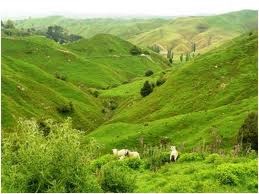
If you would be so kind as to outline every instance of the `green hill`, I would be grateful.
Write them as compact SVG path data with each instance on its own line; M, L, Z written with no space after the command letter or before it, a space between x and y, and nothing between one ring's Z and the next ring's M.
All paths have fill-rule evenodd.
M130 56L129 51L133 45L114 36L102 34L104 35L98 35L88 40L82 40L70 45L62 46L46 38L38 36L20 37L10 37L2 38L2 80L4 84L2 88L3 104L3 113L6 115L2 122L4 128L14 124L18 117L46 117L62 118L63 116L57 113L56 107L63 104L68 104L70 100L73 102L75 111L72 115L77 127L82 128L88 128L92 129L100 124L103 120L101 111L103 104L90 94L94 91L90 87L99 88L105 88L120 84L144 73L148 69L155 71L160 71L167 66L159 55L152 54L149 56ZM112 49L112 55L109 54ZM61 80L63 76L65 81Z
M101 126L90 135L95 137L100 141L111 147L126 145L133 147L138 145L139 138L143 136L145 143L158 144L162 136L167 136L178 146L183 144L189 149L201 145L203 141L209 144L212 140L212 130L216 130L223 139L223 147L227 148L232 146L235 142L235 137L239 128L249 112L257 110L257 33L255 32L251 35L245 34L199 57L194 58L193 60L173 70L165 84L156 88L150 95L144 98L137 98L126 103L120 108L116 110L115 114L109 122ZM135 95L139 95L140 88L135 88Z
M145 47L155 45L159 46L162 54L166 53L167 48L172 48L176 58L178 61L178 55L182 53L191 52L192 48L192 43L196 43L196 53L202 53L219 45L245 32L252 30L257 29L257 11L247 10L240 11L218 15L208 16L195 16L172 18L159 18L155 19L151 18L143 19L112 19L107 18L85 19L71 19L59 16L54 16L43 18L32 18L16 21L17 28L28 28L45 29L51 25L60 25L72 33L81 35L86 38L90 38L97 34L104 33L112 34L128 40L133 43Z

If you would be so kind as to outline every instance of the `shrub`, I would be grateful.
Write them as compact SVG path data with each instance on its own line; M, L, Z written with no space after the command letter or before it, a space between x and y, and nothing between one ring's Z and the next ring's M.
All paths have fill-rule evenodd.
M156 81L156 85L159 86L160 86L166 82L166 79L164 78L160 78Z
M72 102L67 103L69 104L62 104L57 107L57 111L62 114L68 114L72 113L74 109L73 106Z
M97 170L101 169L101 167L110 162L115 160L116 158L115 156L110 154L105 154L107 155L104 155L97 159L92 161L91 164L91 168L94 172L97 168Z
M148 55L150 55L150 52L146 50L145 51L144 49L143 54Z
M222 184L227 185L236 185L238 182L239 181L238 178L227 165L223 165L225 166L221 166L218 168L217 169L216 177L218 181Z
M133 55L140 55L142 53L141 49L136 46L135 46L130 49L130 53Z
M145 72L145 76L148 76L146 77L153 75L153 71L152 70L148 70Z
M72 124L71 119L67 119L65 122L60 124L48 121L48 125L51 129L47 138L44 137L37 124L36 120L24 121L19 121L18 132L11 134L3 139L2 164L2 192L27 192L29 193L40 192L101 192L102 191L95 177L90 171L87 164L90 159L92 158L91 153L94 148L98 146L96 143L92 142L85 145L81 143L81 134L78 130L72 129Z
M162 149L158 147L152 147L145 150L146 151L142 154L145 156L145 167L146 169L150 169L155 171L159 169L160 167L166 163L170 162L170 152L165 151Z
M142 96L143 97L144 97L150 94L151 92L152 94L153 89L152 85L147 81L146 81L141 89L140 93Z
M254 112L252 112L247 117L239 130L238 135L238 143L240 143L241 144L243 149L246 149L251 146L252 149L257 150L258 150L258 114Z
M123 164L123 163L119 161L115 161L104 165L101 169L101 175L100 180L101 186L105 193L106 192L125 193L133 192L135 187L135 177L132 173L131 169Z
M204 155L200 153L183 153L185 154L181 154L179 158L179 161L183 161L181 162L188 161L186 162L195 161L199 161L204 160Z
M221 156L215 153L214 154L210 154L210 155L206 157L205 162L208 163L213 163L218 164L222 163L223 160Z
M56 72L55 75L56 78L61 80L66 81L67 79L68 78L64 75L60 73Z
M125 164L125 165L134 170L137 170L141 168L144 164L142 160L137 158L126 158L128 159L124 159L123 161Z

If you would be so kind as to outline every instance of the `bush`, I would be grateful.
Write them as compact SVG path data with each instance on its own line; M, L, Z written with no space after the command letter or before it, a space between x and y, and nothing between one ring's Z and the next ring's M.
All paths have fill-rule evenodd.
M153 71L152 70L148 70L145 72L145 76L148 76L146 77L153 75Z
M100 181L102 189L106 192L125 193L129 193L134 191L135 185L135 176L132 175L132 173L131 169L123 164L123 163L119 161L115 161L104 165L101 169L101 174Z
M160 86L166 82L166 79L164 78L160 78L156 81L156 85L159 86Z
M153 92L153 88L151 84L147 81L146 81L141 89L140 93L142 96L143 97L144 97L148 95Z
M43 135L38 126L36 120L24 121L19 121L18 132L11 134L3 139L2 156L2 192L13 192L15 193L26 192L30 193L39 192L103 192L102 191L95 177L90 171L87 164L92 158L92 150L96 151L94 147L98 147L97 143L91 142L85 145L81 143L81 134L78 130L72 129L72 124L71 119L67 119L65 122L60 124L48 121L48 125L51 129L47 138Z
M62 104L57 107L57 111L62 114L68 114L72 113L74 109L73 106L72 102L67 103L69 104Z
M221 156L215 153L214 154L210 154L210 155L206 157L205 162L207 163L211 163L218 164L222 163L223 160Z
M67 79L68 78L64 75L60 73L56 72L55 75L56 78L61 80L66 81Z
M159 169L160 167L166 163L170 162L170 152L165 151L162 149L158 147L152 147L148 149L142 154L145 156L145 167L146 169L150 169L155 171Z
M141 49L136 46L135 46L130 49L130 53L133 55L140 55L142 53Z
M141 168L144 164L142 160L137 158L127 158L122 161L126 164L125 165L134 170L137 170Z
M247 117L239 130L238 135L238 143L242 145L242 147L244 150L251 146L251 148L258 151L258 113L252 112Z
M97 159L92 161L91 164L91 168L93 171L101 169L101 167L110 162L116 160L114 159L118 159L113 155L109 154L105 154L107 155L104 155Z
M193 161L199 161L204 160L204 155L200 153L183 153L185 154L181 154L180 158L179 156L179 161L183 162L186 161L188 162Z

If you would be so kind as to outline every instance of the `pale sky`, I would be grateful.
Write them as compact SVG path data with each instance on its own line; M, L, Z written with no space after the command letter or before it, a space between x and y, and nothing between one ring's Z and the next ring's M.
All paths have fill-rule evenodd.
M93 17L116 16L156 16L168 16L191 15L200 15L217 14L246 9L259 10L259 0L1 0L0 9L1 18L9 18L7 17L15 18L33 16L47 16L52 15L77 16L85 17L89 16Z

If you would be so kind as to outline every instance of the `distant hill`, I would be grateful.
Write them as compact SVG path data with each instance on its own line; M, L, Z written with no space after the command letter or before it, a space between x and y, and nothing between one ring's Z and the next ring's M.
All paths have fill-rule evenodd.
M107 33L115 35L128 40L132 43L146 47L148 46L157 45L161 48L161 53L165 55L167 48L172 48L176 59L178 60L178 55L187 52L191 52L193 43L196 43L196 53L202 53L243 33L252 30L257 29L257 11L247 10L243 10L241 11L233 12L220 15L208 16L203 16L183 17L171 19L167 18L143 19L104 19L100 18L94 19L71 19L59 16L55 16L43 18L34 18L16 21L16 25L20 28L46 28L51 25L60 25L72 33L81 35L88 38L100 33Z
M114 36L102 34L87 40L83 39L77 42L63 46L49 39L39 36L15 37L8 37L2 38L2 100L3 110L5 115L2 121L2 127L4 128L13 126L19 117L34 117L38 118L43 117L52 117L57 119L61 119L67 116L72 116L76 127L83 130L88 130L94 128L103 122L102 110L103 106L102 102L96 99L93 94L95 88L102 88L113 87L138 76L143 76L146 70L160 71L168 66L160 56L153 54L146 56L132 56L129 52L133 45ZM62 105L69 105L70 100L74 106L74 113L62 115L58 113L57 108Z
M235 137L239 128L249 112L257 110L257 62L258 58L257 43L257 31L252 34L246 33L201 56L195 58L191 61L173 70L165 84L156 88L150 95L144 98L127 102L119 109L110 121L90 134L92 136L111 147L118 147L127 145L133 147L138 145L139 138L144 138L144 142L148 144L159 144L160 138L164 136L169 138L175 145L179 146L183 145L190 149L205 142L209 143L213 139L212 134L214 129L223 139L223 147L230 148L235 142ZM135 89L135 93L139 96L139 89Z

